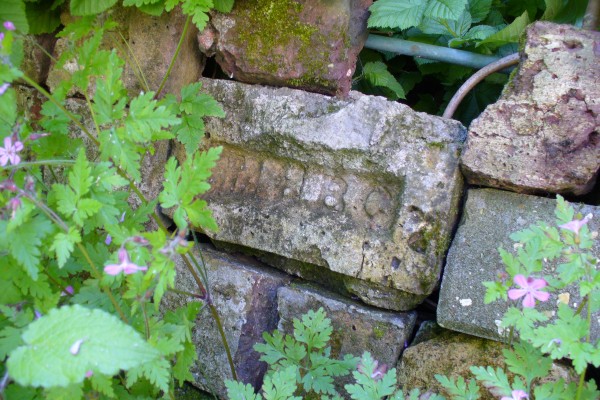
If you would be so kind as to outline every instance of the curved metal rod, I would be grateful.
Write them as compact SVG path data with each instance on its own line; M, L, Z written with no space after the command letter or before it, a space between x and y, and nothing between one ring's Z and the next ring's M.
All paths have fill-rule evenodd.
M495 72L497 72L513 65L518 64L520 58L519 53L515 53L502 58L482 68L470 77L457 91L450 101L443 114L443 118L452 118L452 117L460 103L468 93L470 91L480 82L488 76Z

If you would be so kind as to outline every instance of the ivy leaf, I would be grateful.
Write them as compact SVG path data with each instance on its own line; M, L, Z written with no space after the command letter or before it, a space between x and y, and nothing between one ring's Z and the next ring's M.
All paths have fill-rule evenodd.
M427 2L420 0L377 0L369 9L371 14L368 20L368 27L391 28L406 29L420 24L424 14Z
M72 15L79 16L86 16L99 14L104 11L116 4L117 0L70 0L70 10Z
M9 374L19 385L41 386L45 388L68 385L82 382L87 371L91 370L111 376L122 370L127 370L142 365L148 365L158 358L160 353L143 340L133 328L125 324L116 317L101 310L93 310L76 305L51 310L48 314L32 322L22 336L25 344L11 352L7 364ZM46 367L52 364L52 368Z
M459 18L464 10L469 0L429 0L427 3L427 7L424 14L425 18L432 18L447 19L454 20Z
M74 227L70 227L68 233L61 232L57 234L54 239L53 243L50 248L51 251L55 251L57 258L59 268L62 268L65 264L73 250L75 244L81 242L81 236L78 230L77 231Z
M530 22L527 11L524 11L522 15L516 18L511 24L477 44L477 47L484 44L492 48L496 48L509 43L516 43L527 26Z

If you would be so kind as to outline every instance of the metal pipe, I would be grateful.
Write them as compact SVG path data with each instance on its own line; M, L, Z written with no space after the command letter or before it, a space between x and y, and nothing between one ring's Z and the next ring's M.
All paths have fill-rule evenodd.
M397 54L415 56L479 69L500 59L500 57L479 54L467 51L449 48L394 38L370 34L364 47L376 50L392 52ZM508 72L507 70L502 72Z

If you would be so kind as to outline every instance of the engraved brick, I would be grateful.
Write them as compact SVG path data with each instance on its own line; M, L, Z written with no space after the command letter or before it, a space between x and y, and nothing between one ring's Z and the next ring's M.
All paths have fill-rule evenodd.
M203 148L220 145L225 148L216 168L212 188L205 196L220 227L218 232L205 232L214 240L270 253L300 262L303 270L285 267L288 272L309 276L331 287L324 268L343 278L334 280L345 288L332 287L339 292L350 292L367 303L390 309L405 310L412 308L437 287L442 261L457 214L457 204L463 186L458 167L458 154L465 136L465 130L459 123L412 111L406 106L377 97L352 92L347 100L284 88L279 89L247 85L237 82L203 79L204 89L221 102L227 113L226 119L207 119L206 129L210 134L202 143ZM176 153L181 160L186 152L176 147ZM316 269L314 273L305 274L309 265ZM255 182L256 190L248 190Z

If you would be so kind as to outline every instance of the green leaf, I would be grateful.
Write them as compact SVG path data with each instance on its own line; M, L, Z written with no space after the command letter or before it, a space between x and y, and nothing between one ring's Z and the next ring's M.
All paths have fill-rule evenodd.
M363 72L365 79L369 81L372 85L377 86L384 87L391 90L394 94L394 100L400 98L405 99L405 92L402 86L388 70L386 64L380 61L368 62L363 67Z
M86 16L99 14L116 4L117 0L70 0L70 10L72 15L79 16Z
M470 400L479 399L480 396L478 387L475 379L470 379L467 385L467 383L461 375L455 380L453 377L449 378L443 375L436 374L435 378L452 397L453 400Z
M25 4L23 0L2 0L2 5L0 8L0 21L9 21L13 22L18 30L25 34L29 33L29 25L27 20L26 13Z
M71 226L68 233L61 232L57 234L54 238L53 244L50 248L50 251L55 251L57 258L59 268L62 268L65 264L73 250L75 244L81 242L81 236L78 230Z
M562 9L563 7L563 1L561 0L544 0L545 5L545 9L544 13L540 19L543 20L551 20L557 16Z
M470 369L477 379L487 388L494 388L494 395L511 397L512 389L505 372L502 368L495 369L489 366L487 368L472 366Z
M109 64L111 68L106 69L104 73L103 78L96 81L96 90L94 94L94 101L92 104L92 108L96 114L97 124L102 125L123 118L126 101L126 92L121 78L124 62L119 58L114 50L110 53L109 60Z
M26 12L28 24L30 28L28 33L38 35L36 34L53 33L60 24L60 8L53 8L52 2L46 1L42 1L34 3L26 2Z
M522 341L514 344L513 349L504 349L503 353L508 370L524 378L526 382L526 386L530 388L534 379L538 378L542 378L547 376L552 366L552 358L544 357L540 351L526 342Z
M92 310L76 305L51 310L48 314L31 323L23 335L25 345L18 348L10 354L7 364L9 375L20 385L40 386L48 388L82 382L87 371L91 370L111 376L120 371L151 363L159 357L160 353L145 342L135 330L121 321L116 317L101 310ZM46 368L49 364L53 368Z
M184 145L187 156L191 156L199 147L200 142L204 136L205 128L204 122L201 116L192 114L193 115L182 115L182 123L174 128L174 132L178 140Z
M477 23L481 22L485 20L489 13L491 8L492 0L468 0L468 10L471 15L473 23Z
M325 347L325 346L329 340L333 330L330 320L326 316L324 309L321 307L315 312L309 309L308 313L304 314L301 321L295 318L293 321L294 329L294 336L298 342L305 343L310 348L315 348L319 349Z
M526 10L522 15L517 18L509 25L505 28L481 41L476 45L479 46L485 44L494 48L496 48L508 43L517 43L521 35L525 30L530 21Z
M427 3L422 0L377 0L369 9L371 14L368 20L368 27L391 28L405 29L419 25L422 19Z
M92 183L91 170L90 164L86 156L85 151L82 147L78 154L76 161L68 175L69 184L74 191L77 197L80 198L88 193Z
M214 6L215 9L220 12L225 13L229 13L232 9L234 4L234 0L213 0Z
M94 373L90 378L90 382L93 389L98 392L110 398L114 398L116 397L113 386L112 378L108 376L98 373Z
M0 126L0 137L4 137L9 136L12 132L12 127L17 117L17 104L16 93L14 89L10 87L0 98L0 121L4 121Z
M136 366L130 369L127 375L127 386L132 386L142 376L148 379L152 385L166 393L169 393L170 371L170 364L165 358L154 358L148 362L140 363Z
M197 27L199 31L203 31L209 19L208 13L213 6L213 0L184 0L181 6L184 14L192 16L192 21ZM164 8L168 11L173 8L173 5L177 3L172 1L167 1Z
M153 133L170 126L179 124L181 120L171 113L167 107L157 105L157 101L153 99L154 92L149 92L138 96L131 101L128 114L125 121L126 125L126 129L130 136L131 140L142 143L150 140Z
M263 389L265 400L301 400L302 398L293 395L297 388L296 381L297 368L293 366L290 366L271 375L267 375L263 384Z
M230 380L226 380L225 384L227 391L227 398L230 400L262 400L263 398L260 394L256 394L253 387L249 384L244 384L240 382Z
M186 212L189 220L192 225L210 230L214 232L218 231L218 226L212 215L212 212L209 208L208 210L206 201L202 200L196 200L195 202L189 205L183 207Z
M429 0L427 3L427 7L424 14L425 18L456 19L460 17L464 10L469 0Z
M182 351L176 355L176 362L173 368L173 377L178 380L181 384L185 381L193 381L194 378L191 372L191 369L195 362L198 358L196 348L193 343L189 342L185 342L183 351Z

